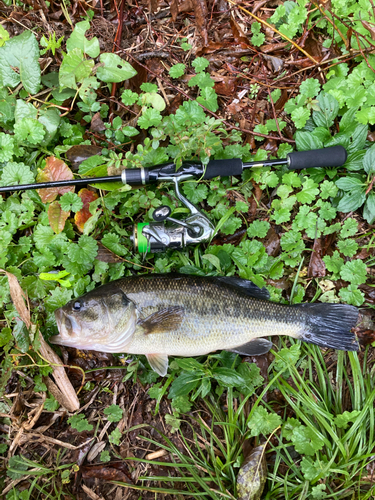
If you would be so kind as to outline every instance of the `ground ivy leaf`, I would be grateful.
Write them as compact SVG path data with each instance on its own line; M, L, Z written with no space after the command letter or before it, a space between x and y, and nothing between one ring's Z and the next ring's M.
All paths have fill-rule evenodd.
M275 413L270 413L263 407L257 407L254 411L248 423L248 426L251 430L251 436L267 435L269 434L281 425L282 421L281 417Z
M101 241L101 243L111 251L117 255L124 256L129 251L121 244L120 243L120 236L114 233L106 233L103 237Z
M183 191L191 203L196 204L206 199L208 192L208 188L205 184L194 182L185 182L182 186Z
M320 459L313 462L309 457L303 457L300 465L302 472L304 476L307 481L313 481L325 470L326 466L326 461Z
M159 111L153 108L148 108L143 111L142 115L138 120L137 124L140 128L145 129L158 125L161 121L162 117Z
M300 203L310 203L314 200L315 200L317 196L319 193L318 185L310 178L305 177L303 182L302 185L302 190L296 195L297 199Z
M74 415L67 420L67 421L71 426L73 428L77 430L78 432L89 431L93 430L93 425L88 423L88 422L83 413L79 413L81 414Z
M340 233L341 238L345 238L356 235L358 231L358 223L355 219L351 218L347 218L349 219L346 219L342 227Z
M334 198L337 194L338 189L336 185L331 181L326 180L321 184L320 185L320 189L321 191L320 196L322 199L326 199L330 197Z
M351 239L347 239L343 240L340 240L337 244L337 246L340 251L343 255L347 257L351 257L355 255L357 253L359 246L357 242L355 240Z
M173 78L178 78L182 76L185 72L186 67L185 64L181 63L179 63L172 66L169 71L169 75Z
M349 285L349 286L345 288L341 288L339 292L339 295L342 300L348 304L358 307L362 305L364 301L364 293L361 292L356 285L352 284Z
M292 111L291 116L292 119L297 129L299 129L303 128L306 124L306 123L310 116L310 110L300 107Z
M291 439L294 445L297 452L305 455L312 456L318 451L322 449L324 445L324 441L319 437L318 433L311 429L303 425L293 428Z
M270 230L270 225L269 223L265 221L261 221L257 219L249 225L248 230L247 228L247 233L250 238L256 237L263 238L267 235L269 228Z
M214 89L209 87L204 87L201 91L200 96L197 97L197 102L198 102L213 112L216 112L218 109L217 95Z
M45 130L42 124L38 120L31 118L25 118L15 123L14 128L15 136L16 140L20 143L28 143L36 145L41 143L45 135Z
M82 235L79 239L78 243L73 243L69 245L68 252L68 256L72 262L79 264L85 264L92 263L96 256L98 251L98 245L96 241L91 237L86 235Z
M341 269L344 264L344 260L340 257L339 251L335 250L332 256L327 256L323 257L323 260L325 264L328 271L333 273L336 275L338 275Z
M76 193L72 192L69 192L62 195L59 201L62 210L66 212L70 212L71 210L75 212L77 212L82 209L83 205L83 203L81 199Z
M191 63L197 73L199 73L203 71L209 66L209 62L206 58L202 57L198 57Z
M341 414L336 416L334 420L334 424L339 428L347 429L349 422L354 422L361 413L360 411L356 410L353 411L349 412L350 411L345 411L345 412Z
M187 396L178 396L174 398L173 398L171 403L174 410L180 413L187 413L191 410L192 404Z
M121 445L120 444L122 435L120 430L118 429L120 428L117 428L113 430L109 436L109 442L117 446Z
M137 71L126 61L120 57L116 54L108 53L102 53L100 57L100 62L104 63L104 67L100 66L97 70L96 76L101 80L105 82L111 82L118 83L131 78L137 74Z
M340 271L340 275L342 279L351 283L355 285L359 285L365 283L367 278L367 268L365 264L362 260L357 259L353 261L347 262L342 267Z
M116 422L120 421L123 416L123 411L118 405L112 404L111 406L105 409L104 408L104 413L107 417L108 421L112 422Z
M4 168L1 177L1 184L2 186L22 184L29 184L34 182L34 176L30 169L31 168L23 163L8 162Z
M20 35L16 36L9 40L4 46L0 47L0 79L2 86L14 88L21 82L28 93L35 94L39 91L41 80L41 70L38 60L40 55L38 43L34 34L30 30L26 30Z

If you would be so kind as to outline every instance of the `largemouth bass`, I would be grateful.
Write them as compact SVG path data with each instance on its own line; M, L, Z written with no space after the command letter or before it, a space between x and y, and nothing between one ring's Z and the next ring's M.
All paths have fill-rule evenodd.
M309 303L290 306L271 302L267 290L259 288L249 281L234 277L207 277L173 274L156 274L123 278L101 286L79 298L73 300L54 312L60 334L49 339L52 343L84 349L116 353L145 354L154 371L163 376L167 374L168 356L199 356L218 350L229 350L246 355L258 355L266 353L273 345L270 341L261 337L285 335L324 347L350 351L359 350L355 336L351 331L358 319L357 307L341 304Z

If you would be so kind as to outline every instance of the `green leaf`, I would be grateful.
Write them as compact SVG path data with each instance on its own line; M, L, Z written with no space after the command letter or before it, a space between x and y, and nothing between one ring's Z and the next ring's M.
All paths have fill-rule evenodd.
M92 263L96 256L98 251L98 245L96 241L91 237L86 235L82 235L79 239L78 243L73 243L69 245L68 252L68 256L71 261L79 264L83 264Z
M72 211L77 212L82 209L83 205L83 203L81 199L76 193L72 192L69 192L62 195L59 201L62 210L68 212Z
M221 272L221 268L220 261L218 257L212 254L206 254L202 256L202 259L209 261L214 267L217 271Z
M127 254L128 250L121 244L120 243L120 238L118 234L112 233L109 232L104 235L101 241L101 243L111 251L117 255L123 256Z
M293 429L291 439L294 445L297 452L305 455L312 456L318 451L322 449L324 445L324 441L320 437L316 431L303 425L301 425Z
M201 72L196 75L189 80L188 85L190 87L197 86L201 89L205 88L206 87L213 87L215 83L208 73L204 72Z
M87 21L82 21L77 23L76 23L73 31L66 43L66 46L68 53L74 49L78 48L91 57L94 58L98 57L100 53L99 41L97 37L93 37L90 41L85 36L86 31L90 29L90 23Z
M178 366L183 370L185 371L189 371L197 373L204 373L204 369L203 365L193 358L176 358L175 361Z
M8 465L7 476L14 480L16 480L20 478L25 475L27 475L26 472L28 468L28 464L24 461L22 457L15 455L9 458ZM13 470L8 470L11 469Z
M367 150L364 156L363 161L363 168L365 169L366 173L370 175L374 175L375 173L375 144L374 144Z
M126 61L121 58L116 54L108 53L102 53L100 57L100 62L104 64L104 67L100 66L97 70L96 77L105 82L114 82L118 83L131 78L137 74L137 71Z
M8 162L4 168L1 177L1 185L4 186L22 184L29 184L34 182L35 180L34 176L29 167L23 163Z
M265 221L261 221L257 219L249 225L248 230L247 228L247 233L250 238L256 237L263 238L267 235L269 228L270 230L270 225L269 223Z
M349 422L355 422L355 421L360 414L361 416L361 411L356 410L349 412L350 411L345 411L345 412L336 416L334 420L334 424L339 428L346 429L348 426Z
M130 106L132 105L138 100L139 96L137 93L133 92L129 89L125 89L121 96L122 101L126 106Z
M320 185L320 197L323 199L327 199L330 197L334 198L337 194L338 190L334 182L326 180L321 184Z
M300 203L310 203L315 200L317 196L319 193L318 185L310 178L306 177L304 177L304 181L302 184L302 190L296 195L297 199Z
M270 413L263 407L257 407L254 411L248 423L248 426L251 430L251 436L268 435L278 427L281 425L282 421L281 417L275 413Z
M168 399L172 399L178 396L184 396L189 394L192 390L196 388L201 378L200 374L189 372L182 372L173 382L169 391Z
M112 461L111 460L111 456L108 450L103 450L100 454L100 461L104 463Z
M118 429L120 428L117 428L113 430L109 436L109 442L117 446L121 445L120 444L122 435L120 430Z
M300 93L310 98L315 97L318 93L320 89L320 84L318 80L314 78L307 78L306 80L302 82L299 89Z
M211 111L216 112L218 109L217 95L214 89L209 87L206 87L201 90L200 96L198 96L196 100Z
M222 367L217 367L212 372L214 377L218 382L227 387L240 386L245 385L245 380L239 375L235 369L228 368Z
M0 162L6 162L12 159L13 154L14 150L14 139L11 135L5 134L1 132L0 135Z
M26 30L20 35L16 36L9 40L4 46L0 47L0 81L2 86L14 88L21 82L28 93L35 94L39 91L41 80L41 72L38 60L40 55L38 43L34 34L30 30Z
M310 116L310 110L301 107L292 111L291 116L292 119L297 129L303 128L306 124L306 123Z
M82 413L71 416L67 421L69 425L70 424L72 428L76 429L78 432L89 431L93 430L93 425L88 423L88 422L83 413Z
M346 219L341 229L340 234L341 238L345 238L356 235L358 231L358 223L355 219L351 218L347 218L349 219Z
M351 283L355 285L359 285L365 283L367 279L367 268L365 264L362 260L358 259L357 260L346 262L344 266L340 269L340 275L342 279Z
M85 60L83 50L75 47L64 57L59 70L59 78L60 90L65 87L77 89L77 82L82 82L85 78L89 77L94 66L94 60Z
M183 191L191 203L195 204L199 203L207 198L208 191L208 187L203 183L191 182L183 182L182 187Z
M319 105L321 111L313 111L313 119L316 125L322 127L330 128L333 124L334 119L337 115L340 107L338 102L332 95L321 92L317 98Z
M336 275L338 275L344 263L344 261L340 256L339 252L335 250L332 256L324 256L323 259L324 262L328 271L333 273Z
M41 143L45 135L45 130L42 124L38 121L34 119L30 118L25 118L17 122L14 127L15 137L18 142L28 143L36 145Z
M199 73L203 71L209 66L209 62L206 58L202 57L198 57L191 63L197 73Z
M339 250L343 255L347 257L351 257L355 255L357 252L359 247L358 243L354 240L350 239L346 239L344 240L340 240L337 244L337 246Z
M342 300L348 304L358 307L362 305L364 301L364 293L361 292L356 285L352 284L349 285L349 286L345 288L341 288L339 292L339 295Z
M364 188L360 189L356 189L344 194L344 195L340 200L337 207L337 210L346 213L354 211L361 206L362 206L366 199L365 190Z
M367 221L369 224L373 224L375 219L375 192L371 191L367 196L366 202L364 206L363 215L363 216Z
M172 66L169 71L169 75L173 78L178 78L182 76L185 72L186 67L185 64L181 63L179 63Z
M159 111L155 109L151 108L146 108L148 109L143 110L142 115L138 120L137 124L140 128L145 129L158 125L161 121L162 117Z
M265 39L266 38L264 33L260 33L256 34L251 37L251 44L257 47L261 46L264 43Z
M187 396L178 396L174 398L173 398L171 403L174 410L180 413L187 413L191 410L192 406L192 404Z
M301 355L301 350L299 345L295 344L288 348L284 348L280 350L277 354L275 362L275 369L278 371L283 371L292 367L295 366Z
M16 325L13 330L13 335L15 339L18 348L22 353L26 353L29 349L30 345L30 341L28 332L25 324L17 317L15 319L16 321Z
M304 476L307 481L312 481L318 478L318 476L324 472L326 468L326 462L321 459L313 462L310 458L303 457L300 464L302 472ZM326 485L321 485L324 486Z
M320 149L324 147L322 141L315 136L310 132L301 131L297 131L295 135L296 145L298 151L307 151L315 149Z
M123 416L123 410L117 405L113 404L109 407L104 409L104 413L107 417L108 421L113 422L117 422L121 420Z

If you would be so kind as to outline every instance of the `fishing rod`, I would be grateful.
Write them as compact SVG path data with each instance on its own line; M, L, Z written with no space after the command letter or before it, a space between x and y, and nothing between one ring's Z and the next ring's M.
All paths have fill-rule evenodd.
M261 161L244 162L240 159L211 160L206 166L194 160L183 162L180 168L176 169L175 163L169 162L154 166L123 170L121 175L56 181L0 187L0 193L19 191L24 190L71 186L84 186L88 184L93 184L111 182L119 182L133 186L141 186L161 182L173 182L177 199L189 210L190 214L183 220L171 218L171 209L167 206L158 207L153 213L154 222L139 223L135 225L131 239L134 244L134 248L141 253L156 252L162 252L169 248L174 249L179 249L191 244L207 243L213 237L215 229L210 220L182 195L179 189L179 182L192 179L205 180L220 176L239 176L248 168L258 168L271 166L286 165L289 170L299 170L307 168L328 167L338 167L344 165L348 156L345 148L340 145L322 149L288 153L287 158Z

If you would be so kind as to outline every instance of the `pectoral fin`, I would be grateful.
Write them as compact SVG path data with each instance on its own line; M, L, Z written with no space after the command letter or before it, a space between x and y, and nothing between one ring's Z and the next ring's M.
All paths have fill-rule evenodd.
M159 375L164 377L167 373L168 365L168 355L164 354L147 354L147 359L152 369L159 374Z
M228 351L234 352L238 354L250 356L256 356L265 354L272 348L273 344L269 340L261 338L257 338L247 343L232 349L228 349Z
M171 306L157 311L146 318L138 321L138 325L142 328L145 334L150 334L163 333L176 330L180 327L184 314L184 308L177 306Z

